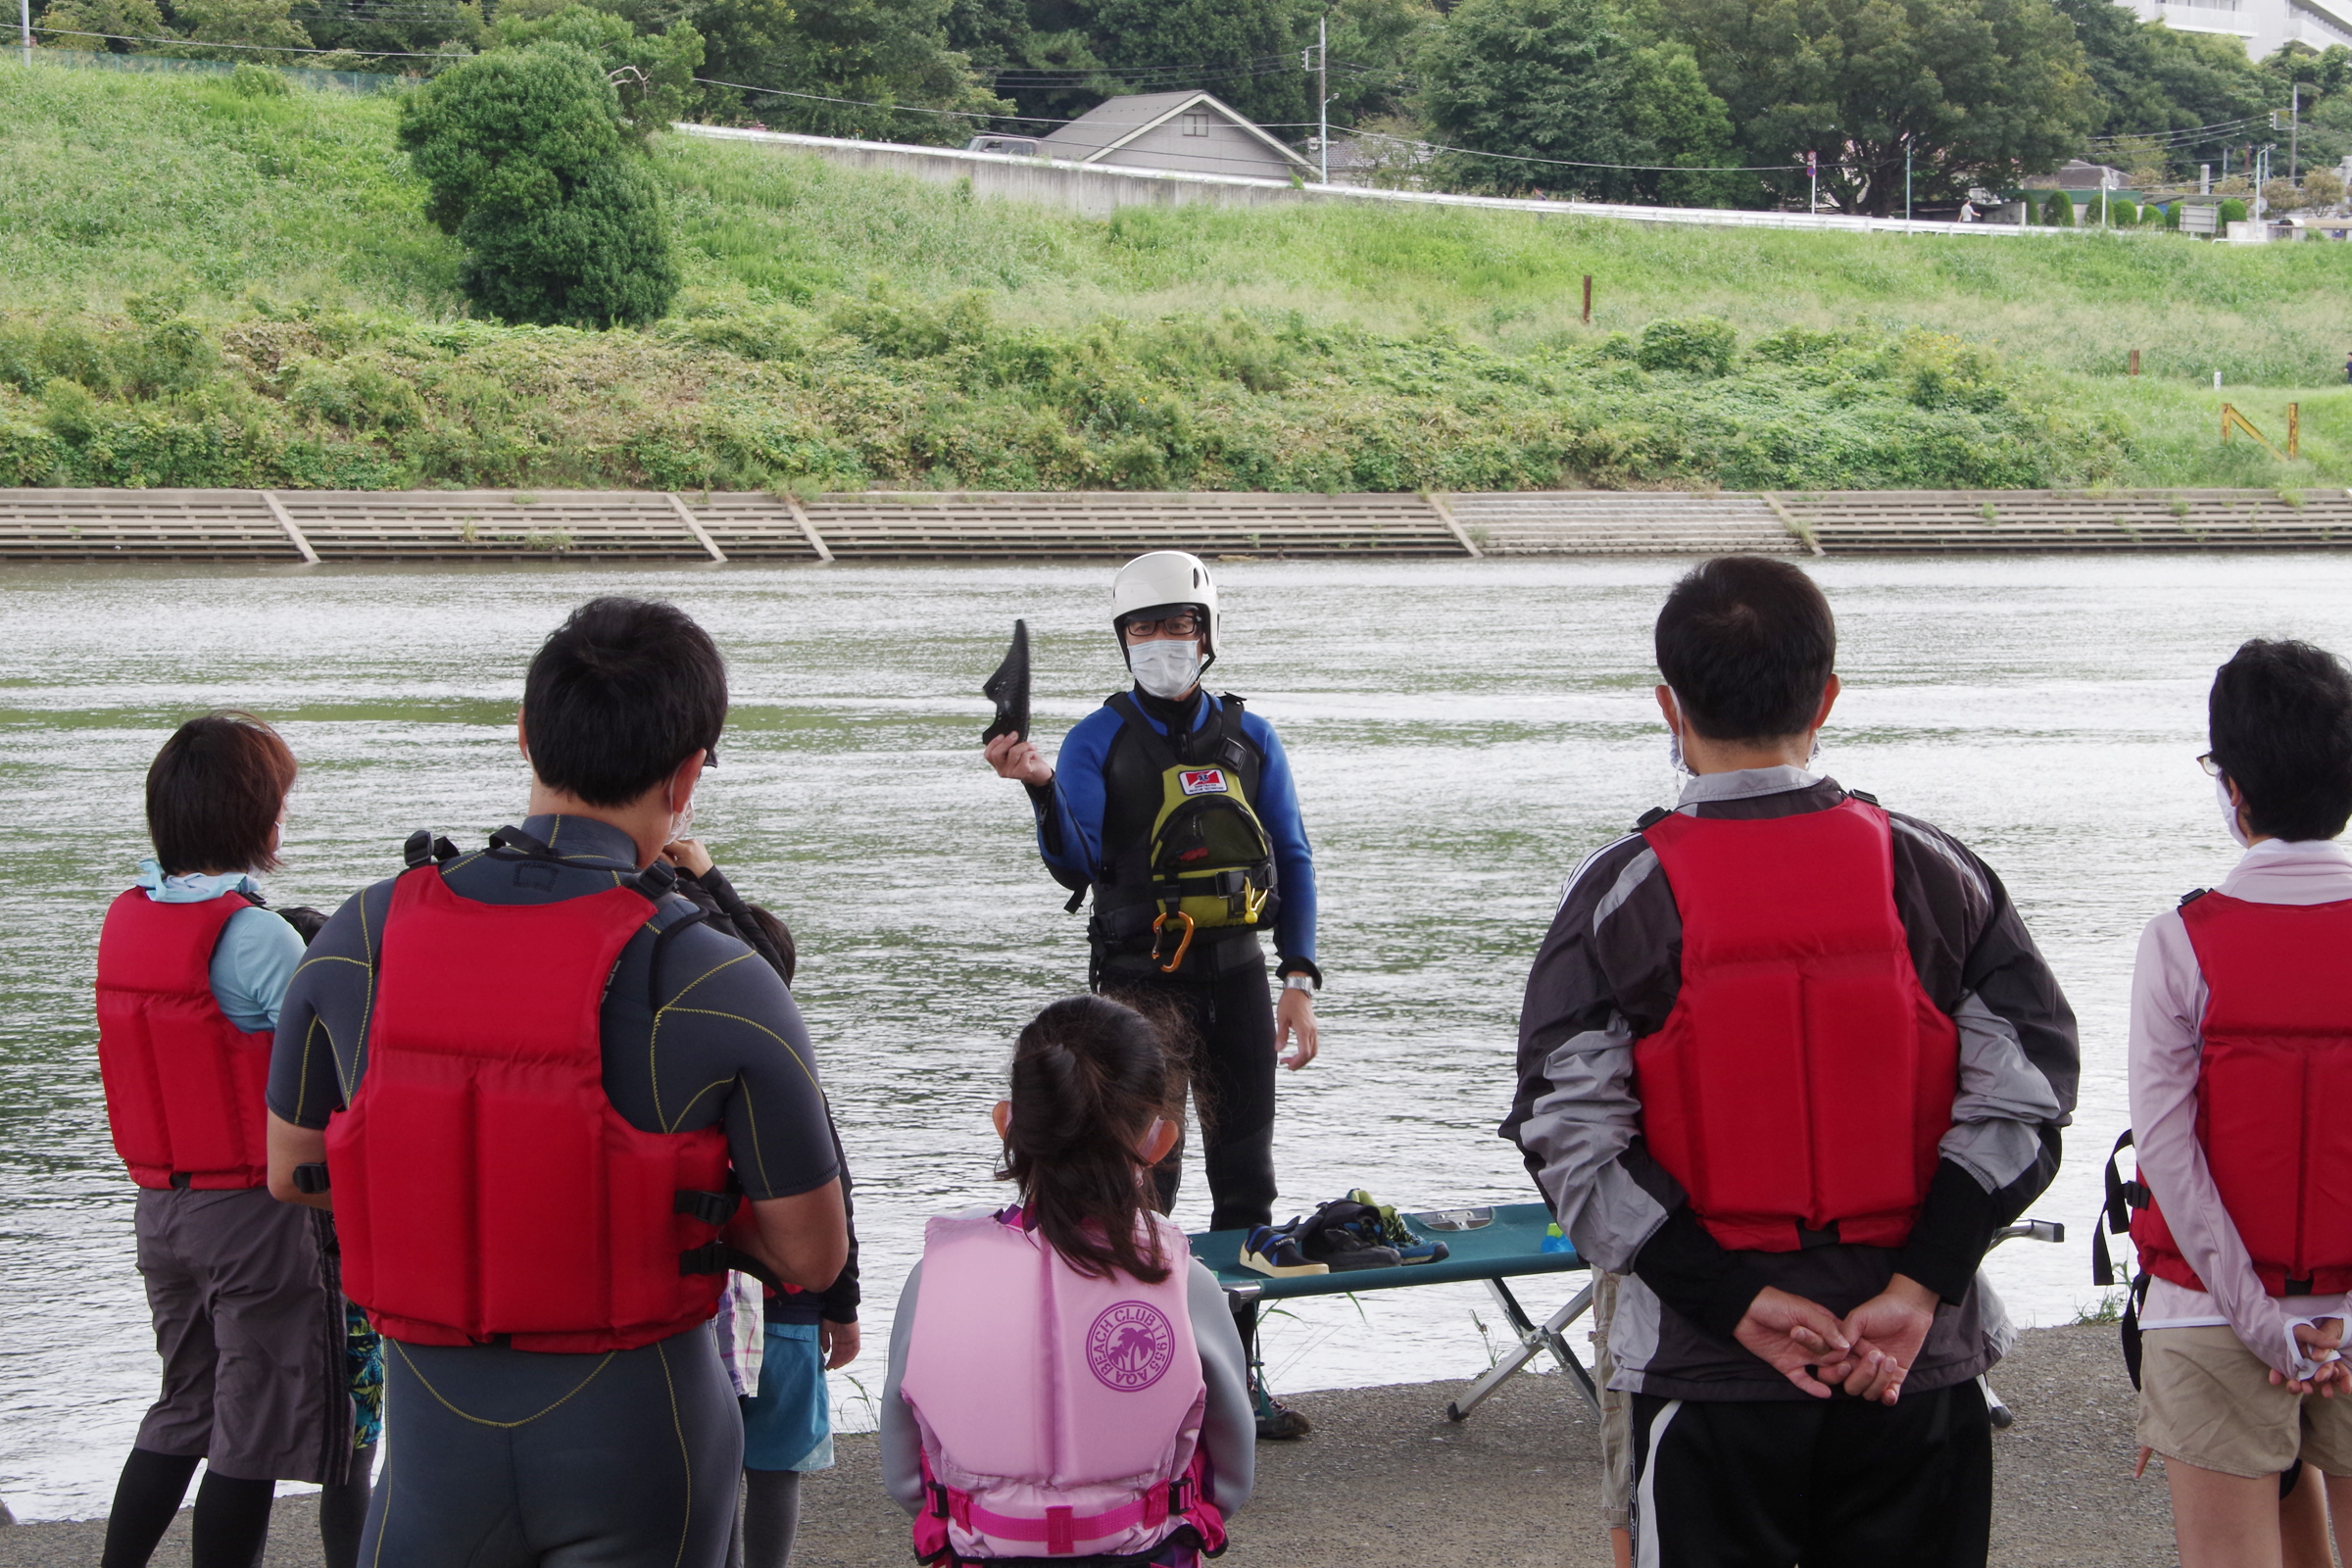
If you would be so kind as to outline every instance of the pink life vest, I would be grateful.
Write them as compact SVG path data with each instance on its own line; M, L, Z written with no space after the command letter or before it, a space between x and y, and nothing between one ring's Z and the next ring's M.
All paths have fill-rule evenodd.
M1019 1227L1017 1211L936 1217L928 1222L921 1279L901 1388L919 1427L929 1503L914 1521L914 1550L926 1563L1013 1556L1148 1553L1188 1523L1210 1552L1222 1548L1224 1535L1199 1449L1206 1392L1188 1309L1186 1237L1166 1220L1152 1218L1171 1273L1155 1286L1122 1275L1094 1280L1078 1273L1036 1233Z

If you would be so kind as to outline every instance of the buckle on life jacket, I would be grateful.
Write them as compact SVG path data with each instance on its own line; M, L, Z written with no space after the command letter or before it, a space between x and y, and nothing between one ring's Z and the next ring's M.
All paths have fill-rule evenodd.
M1182 965L1196 932L1196 920L1188 913L1178 910L1171 914L1164 912L1154 917L1152 927L1152 941L1150 956L1155 961L1159 956L1162 928L1171 918L1182 923L1182 934L1173 956L1159 967L1162 973L1173 973Z
M932 1517L947 1519L951 1517L951 1494L947 1487L926 1477L924 1484L929 1496Z
M740 1194L690 1190L678 1190L673 1198L673 1214L692 1218L714 1228L725 1226L733 1217L741 1201Z

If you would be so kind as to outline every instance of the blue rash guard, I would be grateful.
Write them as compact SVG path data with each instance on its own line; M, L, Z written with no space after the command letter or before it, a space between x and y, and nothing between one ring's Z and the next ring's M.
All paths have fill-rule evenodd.
M1107 705L1082 718L1063 739L1052 783L1029 791L1037 813L1040 851L1048 867L1064 886L1073 888L1102 879L1108 864L1102 841L1106 802L1104 774L1112 744L1126 721ZM1242 737L1263 758L1256 790L1250 803L1271 842L1280 898L1275 929L1279 973L1300 970L1315 975L1316 896L1313 861L1287 755L1271 722L1245 707L1241 722ZM1168 715L1177 707L1137 690L1132 695L1141 712L1163 735L1169 733ZM1193 699L1189 730L1199 731L1223 705L1215 695L1202 693Z

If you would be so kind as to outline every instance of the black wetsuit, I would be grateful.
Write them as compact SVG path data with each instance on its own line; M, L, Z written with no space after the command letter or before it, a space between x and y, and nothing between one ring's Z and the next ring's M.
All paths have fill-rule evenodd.
M739 1411L708 1328L607 1355L386 1343L388 1461L377 1488L361 1559L372 1568L715 1568L724 1555L742 1451ZM605 1092L621 1117L640 1130L673 1132L724 1124L737 1181L757 1200L819 1189L838 1174L835 1150L807 1036L788 991L770 964L672 894L623 948L601 1006ZM386 879L345 904L310 948L282 1008L268 1100L274 1113L300 1126L323 1129L366 1073L366 1021L392 882ZM447 864L451 890L485 904L541 904L608 890L635 869L633 844L615 827L584 818L538 816L522 825L560 860L474 854Z

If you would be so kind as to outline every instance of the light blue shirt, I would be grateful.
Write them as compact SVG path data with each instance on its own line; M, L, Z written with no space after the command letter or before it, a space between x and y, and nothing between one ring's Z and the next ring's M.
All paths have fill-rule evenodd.
M223 928L209 964L209 980L214 997L232 1025L250 1032L274 1031L282 999L306 950L299 932L270 909L249 906L233 914ZM136 883L155 902L172 904L207 902L234 892L259 892L258 884L246 873L186 873L166 876L155 859L142 859Z

